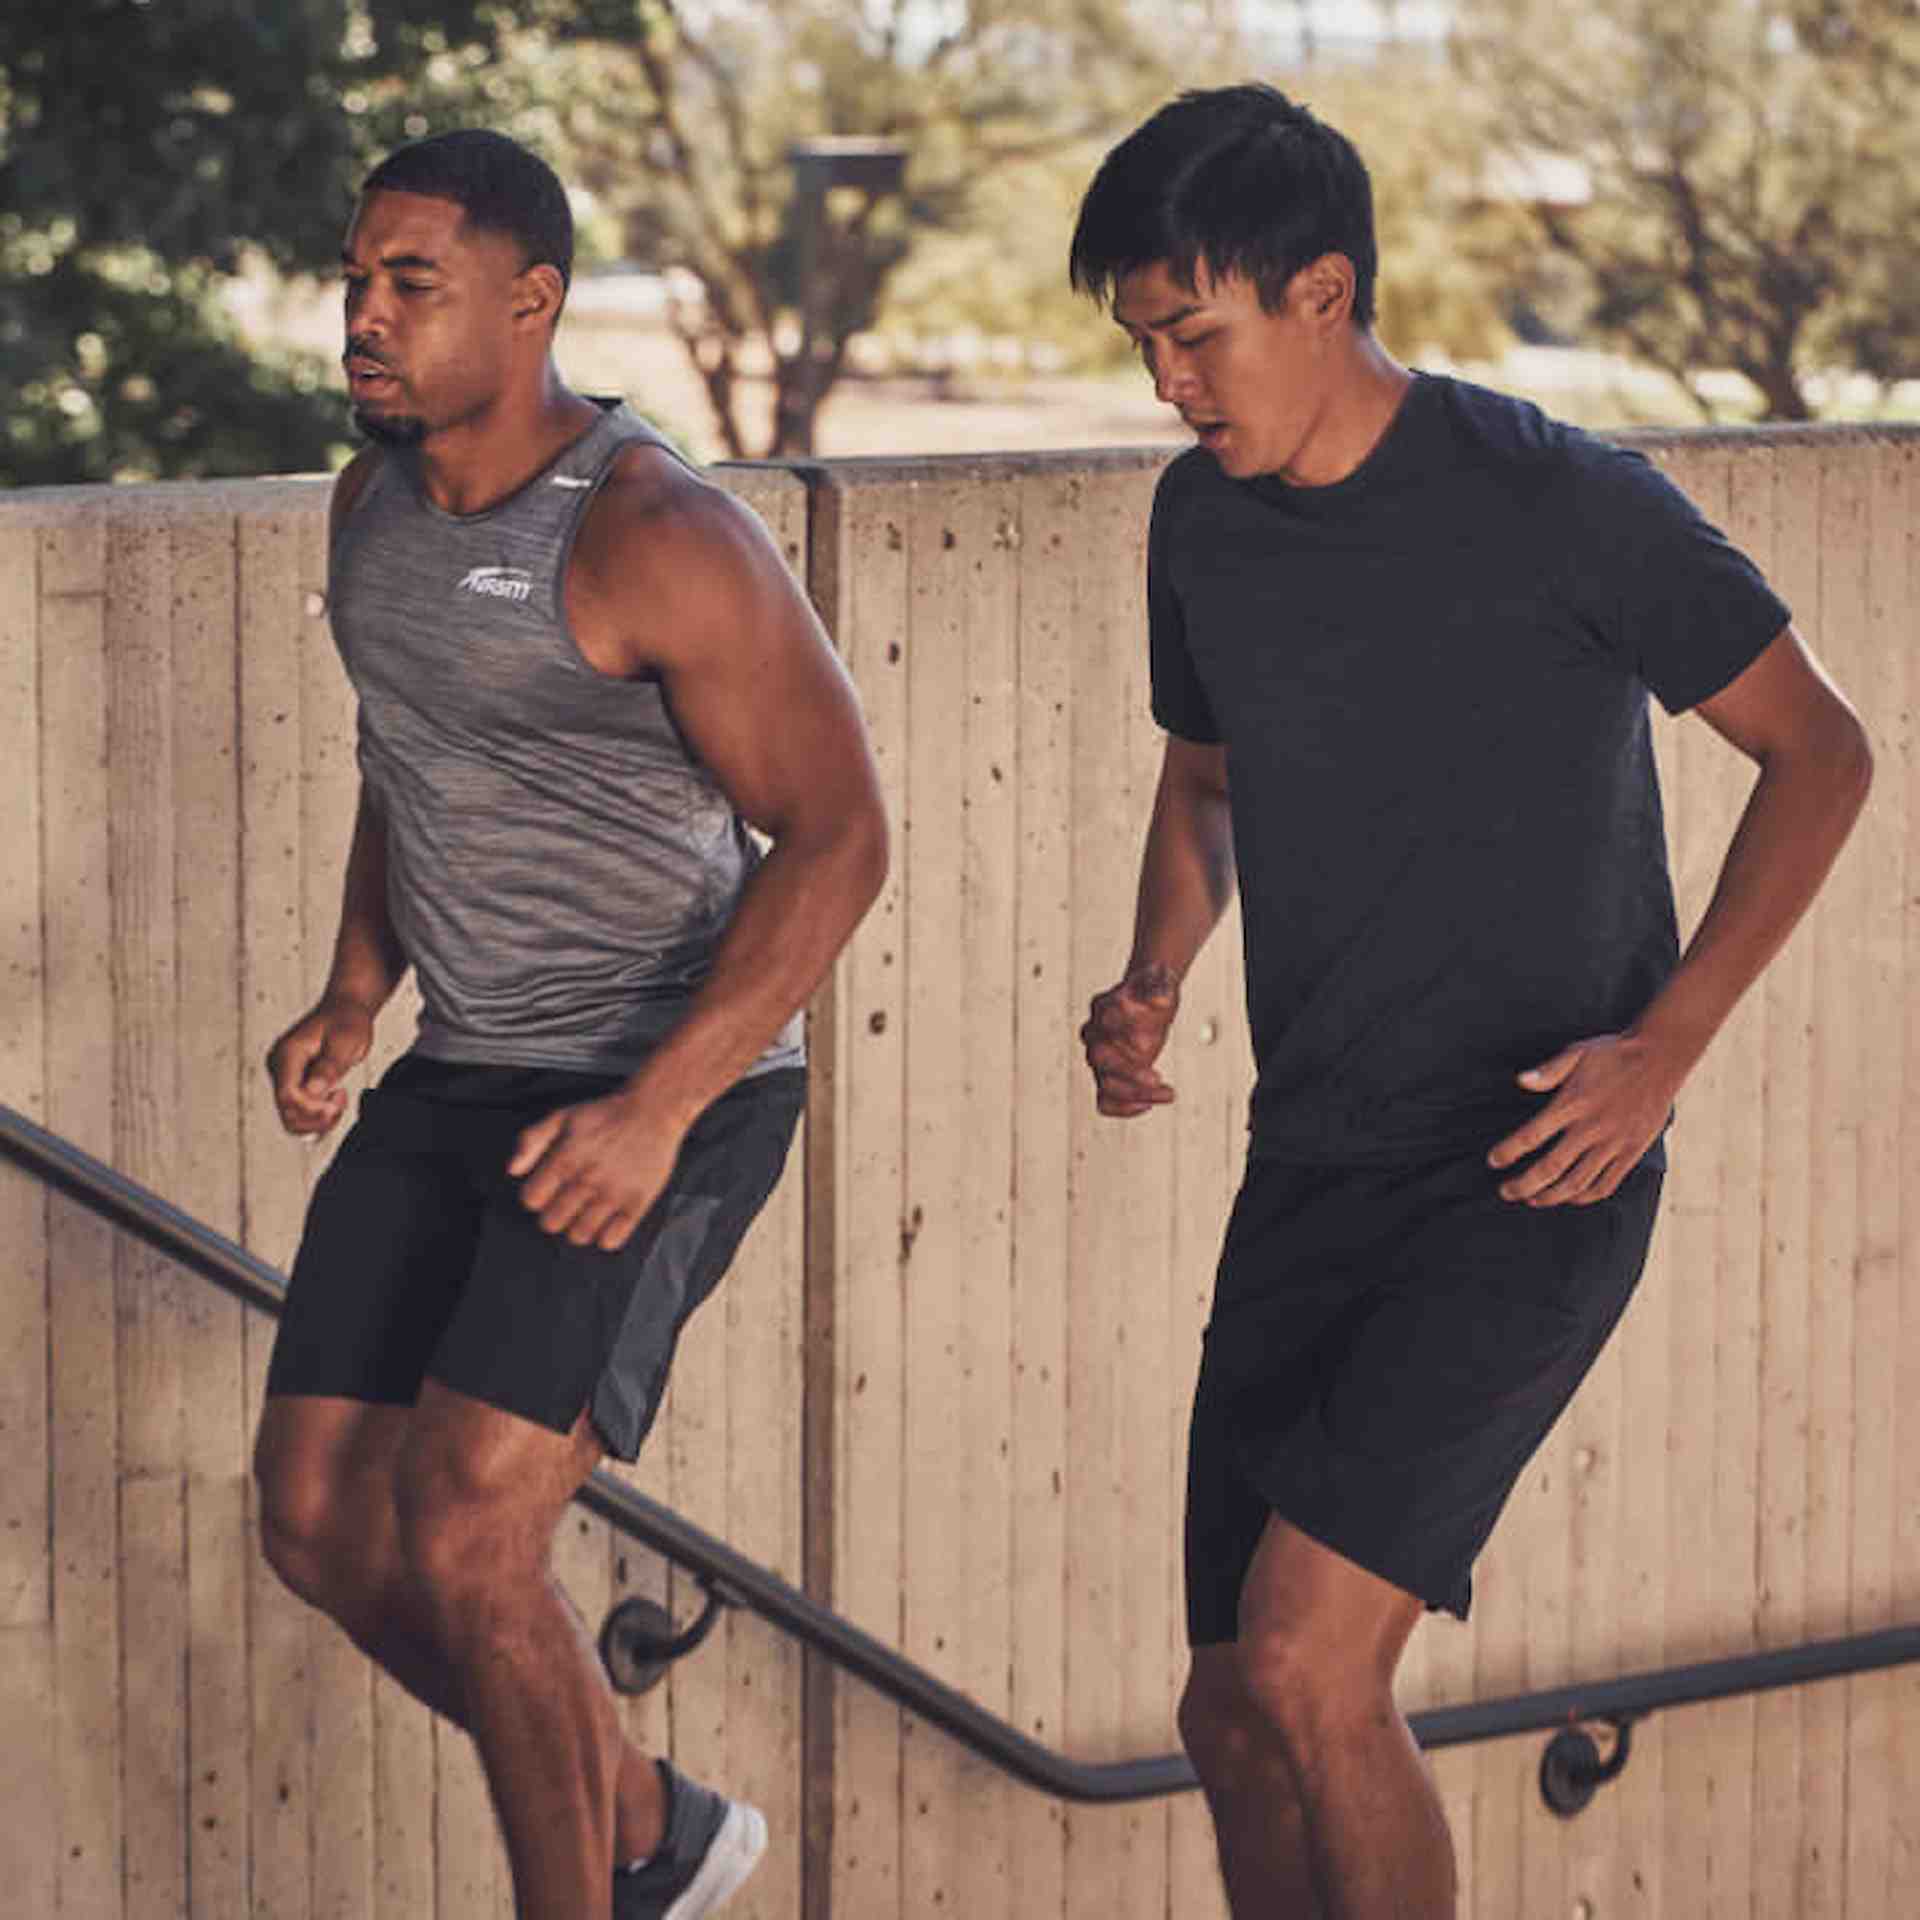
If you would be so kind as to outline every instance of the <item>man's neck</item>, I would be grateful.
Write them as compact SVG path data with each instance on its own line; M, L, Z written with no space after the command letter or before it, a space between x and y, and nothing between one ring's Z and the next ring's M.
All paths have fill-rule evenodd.
M1318 426L1297 463L1282 476L1291 486L1329 487L1351 476L1371 455L1389 430L1412 383L1412 374L1390 356L1371 333L1356 334L1332 380Z
M421 481L428 498L445 512L462 515L481 512L514 494L595 424L602 412L593 402L567 388L549 363L541 382L518 395L510 390L483 413L429 438L420 449Z

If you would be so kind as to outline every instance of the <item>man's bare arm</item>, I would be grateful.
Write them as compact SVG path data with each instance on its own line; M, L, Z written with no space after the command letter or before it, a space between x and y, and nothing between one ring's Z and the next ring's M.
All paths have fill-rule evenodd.
M1850 706L1789 626L1732 684L1697 709L1704 721L1757 765L1758 777L1726 856L1714 895L1674 975L1628 1032L1580 1040L1521 1076L1522 1086L1552 1096L1539 1114L1492 1149L1490 1164L1503 1170L1536 1153L1540 1156L1501 1186L1504 1197L1534 1205L1589 1202L1609 1195L1657 1137L1678 1091L1718 1030L1808 908L1857 818L1871 784L1872 756L1867 734Z
M1113 1117L1133 1118L1175 1097L1155 1065L1177 1011L1181 982L1232 899L1236 882L1225 748L1169 736L1142 862L1132 949L1122 981L1095 998L1080 1034L1096 1081L1098 1111Z
M605 664L616 646L626 670L658 672L680 730L745 819L769 837L772 848L749 881L704 982L681 1021L614 1102L567 1110L525 1133L510 1167L544 1226L581 1244L620 1245L663 1187L688 1126L749 1068L813 992L878 893L887 867L887 830L875 767L853 687L805 598L758 519L724 492L687 476L649 477L644 467L631 486L610 488L569 585L569 607L588 657Z
M387 857L385 826L372 795L362 786L347 860L340 922L327 983L317 1004L276 1041L267 1058L267 1068L284 1126L298 1135L320 1135L329 1131L343 1114L347 1097L340 1080L370 1051L374 1019L404 977L407 962L389 918L386 887ZM371 453L358 456L338 477L330 501L330 534L336 534L373 470Z
M328 979L318 1003L276 1042L266 1061L284 1126L293 1133L316 1136L330 1131L345 1110L344 1075L370 1052L376 1016L400 984L408 964L390 920L386 892L386 828L371 793L363 786L346 870L341 917Z

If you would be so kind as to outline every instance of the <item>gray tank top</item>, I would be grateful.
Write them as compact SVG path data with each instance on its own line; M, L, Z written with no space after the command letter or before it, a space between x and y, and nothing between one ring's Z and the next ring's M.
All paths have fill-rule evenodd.
M424 999L416 1050L439 1059L631 1073L684 1014L759 856L754 840L678 730L657 681L612 679L586 662L569 631L561 595L568 558L587 508L620 450L636 441L666 444L623 404L603 402L603 417L515 495L476 515L452 516L426 499L415 455L390 450L378 463L333 544L330 573L331 624L359 703L358 763L387 823L389 913ZM798 1014L752 1071L799 1064L804 1059Z

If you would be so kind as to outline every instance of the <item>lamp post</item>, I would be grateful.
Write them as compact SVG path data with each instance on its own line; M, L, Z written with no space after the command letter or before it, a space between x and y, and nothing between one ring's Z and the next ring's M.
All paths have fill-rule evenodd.
M901 189L908 150L902 143L879 136L819 136L792 144L787 153L794 172L799 331L797 376L785 384L779 402L783 417L778 428L781 445L789 451L811 451L811 428L819 376L820 254L829 192L838 187L861 191L870 202Z

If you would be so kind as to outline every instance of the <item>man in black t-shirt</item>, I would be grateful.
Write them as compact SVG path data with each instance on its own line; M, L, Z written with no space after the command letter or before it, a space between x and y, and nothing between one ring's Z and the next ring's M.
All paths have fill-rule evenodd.
M1616 1325L1644 1265L1665 1162L1662 1138L1680 1084L1815 894L1865 798L1872 763L1864 731L1756 570L1650 464L1497 393L1399 367L1372 334L1375 252L1367 172L1347 140L1268 87L1184 94L1112 151L1086 194L1072 248L1074 283L1110 306L1199 443L1162 476L1148 546L1153 713L1167 733L1128 965L1082 1029L1103 1114L1135 1118L1174 1097L1154 1065L1177 1011L1180 981L1238 888L1256 1069L1248 1170L1227 1231L1192 1416L1186 1547L1191 1670L1179 1723L1208 1798L1235 1916L1427 1920L1454 1912L1454 1858L1440 1806L1390 1688L1423 1607L1467 1614L1471 1567L1514 1483ZM1694 710L1760 770L1710 908L1681 956L1649 729L1648 692L1670 711Z

